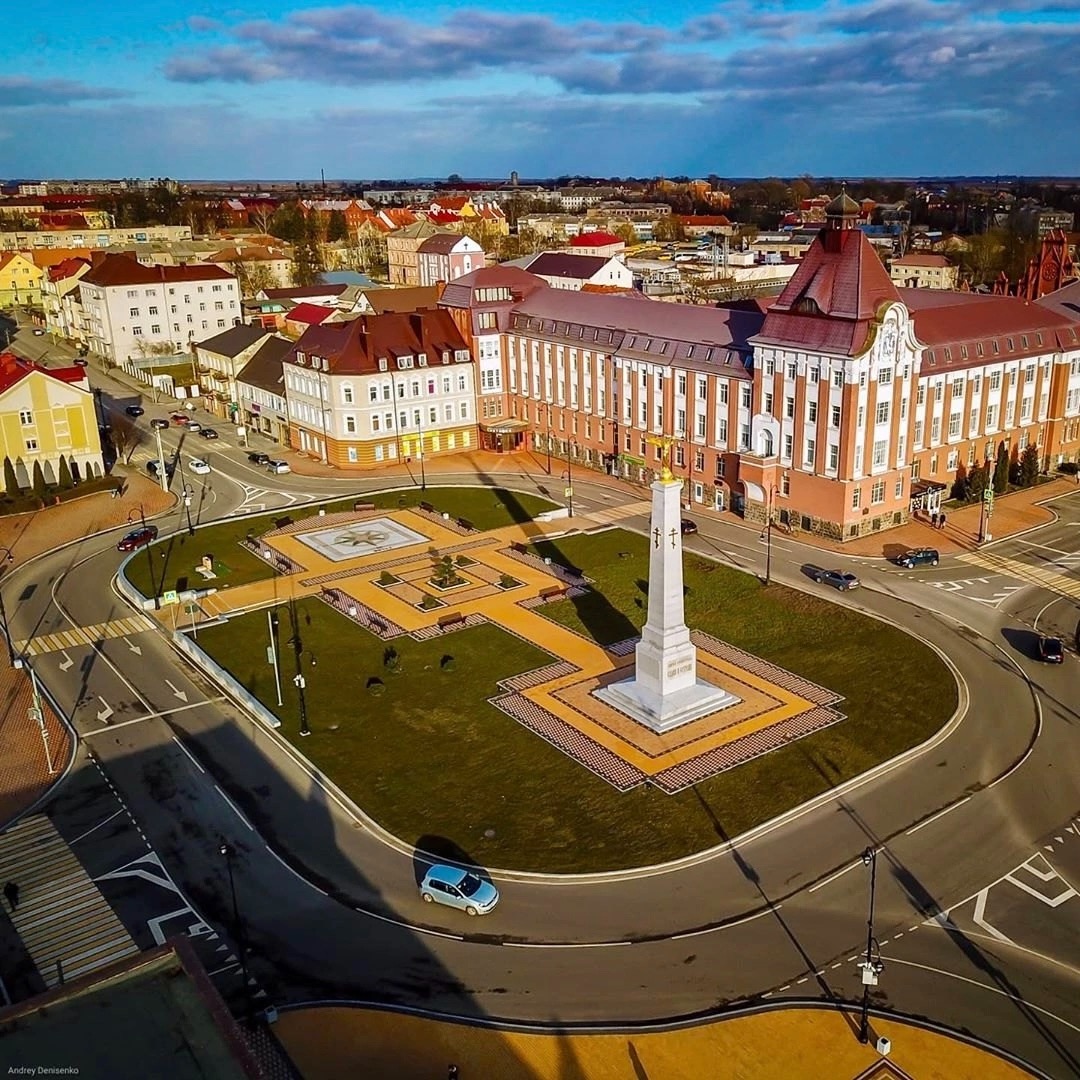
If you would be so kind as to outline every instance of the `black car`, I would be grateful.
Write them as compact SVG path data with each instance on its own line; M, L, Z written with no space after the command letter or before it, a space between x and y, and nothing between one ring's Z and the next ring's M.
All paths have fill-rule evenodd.
M158 429L168 429L170 425L169 420L161 418L155 418L150 421L150 427Z
M692 535L698 533L698 526L692 519L682 518L680 526L682 535Z
M922 548L907 551L899 555L896 559L897 565L910 569L922 565L938 566L939 560L939 552L935 549Z
M141 406L135 405L130 405L125 408L125 413L130 417L137 418L143 415L145 410Z
M259 465L266 465L269 463L270 459L269 455L264 452L253 451L248 454L248 460L253 463Z
M1064 655L1064 649L1062 640L1056 636L1041 635L1038 644L1039 655L1041 660L1048 663L1063 663Z
M198 433L200 437L210 440L218 439L219 436L215 429L203 427L199 429Z

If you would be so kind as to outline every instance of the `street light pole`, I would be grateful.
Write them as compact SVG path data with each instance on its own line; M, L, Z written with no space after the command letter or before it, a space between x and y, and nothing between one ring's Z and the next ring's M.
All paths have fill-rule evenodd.
M187 519L188 535L193 536L195 532L192 522L190 511L191 503L194 493L193 489L185 484L183 495L183 503L186 513Z
M148 566L151 587L153 594L155 610L160 610L160 602L159 589L154 578L154 565L151 550L151 545L148 541L144 546L147 554ZM128 522L132 522L132 515L138 513L143 529L146 529L146 523L143 505L140 503L137 511L133 509L128 513Z
M281 679L274 630L276 623L276 616L272 611L267 610L269 640L270 644L268 650L269 659L274 669L275 683L277 695L277 704L280 708L283 704L281 688Z
M862 971L863 992L859 1033L859 1041L864 1044L869 1042L868 1008L870 988L877 985L878 978L884 966L879 955L875 958L874 917L876 882L876 864L877 852L875 848L869 846L862 855L863 864L870 868L869 911L867 925L867 938L865 958L861 965Z
M574 516L573 503L573 485L571 455L571 442L568 437L566 444L567 482L568 516L572 518Z
M250 1017L251 1004L246 955L247 949L239 913L232 861L235 855L235 849L228 843L222 843L219 850L221 855L225 858L230 888L232 907L234 933L239 953L240 964L247 1012Z
M302 660L303 648L299 628L295 600L290 600L290 611L293 633L290 642L294 648L296 672L293 678L293 682L298 692L300 729L299 733L301 737L309 736L311 732L308 725L306 700L305 696L306 680L302 672Z
M0 587L0 623L2 627L8 653L9 665L15 668L15 656L6 614L6 610L4 605L2 587ZM11 550L5 547L0 548L5 554L3 561L4 565L0 565L0 576L7 563L14 562Z
M24 658L23 664L30 672L32 686L33 704L28 711L29 718L38 724L43 743L49 775L54 775L56 771L52 760L49 742L49 734L46 727L43 708L41 702L39 687L33 667Z
M547 452L547 466L546 470L549 477L552 473L551 420L551 407L550 403L544 403L547 411L547 430L546 434Z

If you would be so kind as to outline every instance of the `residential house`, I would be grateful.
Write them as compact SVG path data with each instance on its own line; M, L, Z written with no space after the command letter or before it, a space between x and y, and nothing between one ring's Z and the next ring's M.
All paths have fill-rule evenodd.
M417 249L419 284L421 288L451 281L485 265L485 253L480 245L469 237L450 234L438 234L423 241Z
M341 468L373 467L385 462L444 455L476 447L474 363L466 343L447 310L430 309L416 312L367 315L342 323L328 323L310 328L286 356L284 364L291 446Z
M242 301L243 321L252 325L258 325L270 330L284 330L286 313L296 305L293 301L277 299L255 299Z
M737 231L735 226L725 215L677 215L677 220L681 226L686 237L692 239L719 235L732 237Z
M579 255L607 258L619 257L624 253L626 245L624 241L611 233L600 231L592 231L581 233L571 238L569 245L572 252Z
M633 274L622 260L612 257L594 256L563 252L546 252L513 261L511 265L516 265L542 278L557 289L579 291L587 285L615 287L621 289L633 289Z
M955 289L957 285L958 268L943 255L924 253L910 253L904 256L892 259L889 264L889 276L894 283L906 287L919 287L939 289Z
M49 267L42 280L42 304L45 316L45 327L48 332L70 340L81 341L83 317L78 286L80 280L92 268L88 259L72 258Z
M88 382L86 369L80 366L48 368L4 352L0 357L0 460L11 460L20 488L32 486L34 464L39 463L46 484L58 483L61 473L61 458L65 459L74 480L104 476L104 466L94 399Z
M342 214L348 233L354 233L368 219L372 211L371 205L364 200L348 199L330 199L312 200L302 199L299 203L300 209L305 218L315 213L324 221L328 220L331 214L338 212Z
M66 247L103 249L122 244L191 240L192 232L189 226L157 225L132 228L110 229L53 229L0 231L0 251L27 250L38 248Z
M216 265L166 266L144 266L129 256L111 254L99 259L78 283L83 314L83 339L94 352L114 363L143 368L145 358L186 352L193 341L215 330L224 330L241 321L239 286L234 276Z
M401 287L376 287L358 288L353 292L350 305L343 309L349 312L372 314L380 314L386 312L408 312L435 306L438 302L443 289L440 285L427 286Z
M294 303L307 303L330 306L336 306L338 299L347 287L343 282L331 284L320 284L308 286L296 286L261 289L254 299L288 301Z
M264 327L245 324L239 324L197 343L195 347L196 372L207 409L220 418L232 418L238 406L237 377L240 371L271 334Z
M310 327L319 325L333 319L338 308L304 302L296 305L285 314L284 323L284 333L293 339L298 338Z
M236 400L239 405L238 420L252 433L266 436L279 445L288 445L289 425L284 386L283 360L293 349L294 342L274 335L265 338L236 377Z
M389 280L391 284L417 286L421 284L419 266L419 248L427 240L438 235L453 235L451 230L442 228L427 221L422 220L388 234L386 238Z
M41 305L41 292L44 275L42 271L28 256L18 252L0 252L0 308L14 306L28 307Z
M202 261L214 263L236 274L244 296L253 296L265 288L279 288L291 278L293 263L291 252L280 246L253 245L236 240L203 257Z

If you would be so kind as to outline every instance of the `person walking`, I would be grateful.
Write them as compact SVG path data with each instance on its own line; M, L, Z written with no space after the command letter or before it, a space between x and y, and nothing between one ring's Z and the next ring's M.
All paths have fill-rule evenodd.
M20 888L17 883L10 881L5 884L3 889L3 893L9 904L12 911L16 911L19 901Z
M946 513L941 513L939 517L939 529L944 529L946 524Z

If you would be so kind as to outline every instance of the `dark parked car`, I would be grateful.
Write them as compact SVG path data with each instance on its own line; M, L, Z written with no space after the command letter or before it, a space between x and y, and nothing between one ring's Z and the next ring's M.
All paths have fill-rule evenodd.
M939 552L935 549L922 548L920 549L913 549L903 553L896 558L897 565L909 568L925 565L937 566L939 562Z
M80 355L74 359L73 363L78 366L84 367L88 367L88 362L85 357Z
M266 452L253 451L248 454L248 460L258 465L267 465L271 459Z
M198 434L203 438L210 440L218 439L219 436L216 430L211 428L200 428ZM189 424L189 430L191 430L191 426Z
M158 537L158 529L156 525L147 525L128 533L117 543L117 551L128 552L134 551L150 543Z
M146 462L147 472L156 477L159 472L159 464L156 459ZM171 462L166 462L166 474L170 479L173 475L175 470L175 465Z
M150 427L158 429L166 429L170 426L168 419L155 418L150 421Z
M129 417L137 418L143 415L145 410L141 406L135 405L130 405L125 408L125 412Z
M681 533L684 535L692 535L698 533L698 526L693 520L684 518L681 521Z
M814 577L817 582L829 585L841 591L845 591L860 587L860 582L856 575L838 570L820 570L815 573Z
M1062 663L1064 656L1063 642L1060 638L1053 636L1041 635L1038 644L1039 655L1041 660L1048 663Z
M170 418L173 423L180 426L184 426L188 425L190 418L187 413L176 412L176 413L171 414Z

